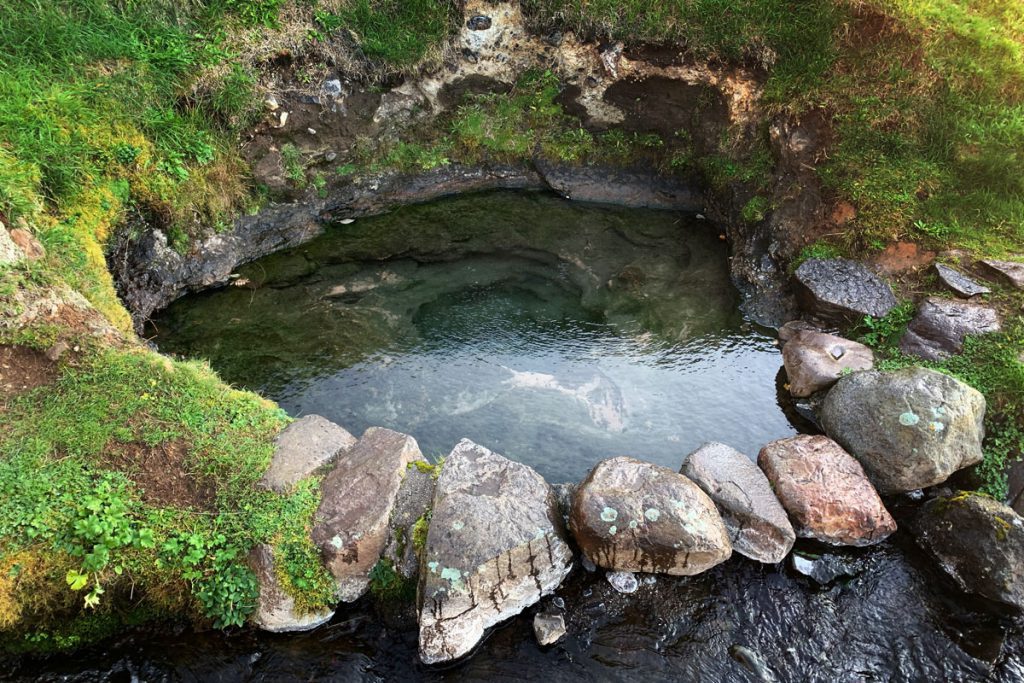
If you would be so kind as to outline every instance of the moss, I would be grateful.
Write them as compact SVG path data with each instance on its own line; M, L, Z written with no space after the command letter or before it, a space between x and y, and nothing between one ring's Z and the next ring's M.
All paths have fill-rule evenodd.
M422 557L426 545L432 511L428 510L415 521L412 530L412 536L413 546L418 556Z
M416 583L398 574L389 558L382 558L374 565L369 574L369 585L372 595L379 601L404 603L411 602L415 599L416 591Z

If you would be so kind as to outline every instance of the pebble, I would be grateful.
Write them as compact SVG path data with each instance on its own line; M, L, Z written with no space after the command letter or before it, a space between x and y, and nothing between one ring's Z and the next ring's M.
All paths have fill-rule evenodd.
M610 585L619 593L628 594L634 593L639 588L639 582L634 573L630 572L616 571L618 572L607 572L606 578Z
M333 151L330 151L325 154L325 160L328 162L332 162L337 158L337 154Z
M278 100L272 95L267 97L264 101L264 105L267 110L271 112L276 111L279 107Z

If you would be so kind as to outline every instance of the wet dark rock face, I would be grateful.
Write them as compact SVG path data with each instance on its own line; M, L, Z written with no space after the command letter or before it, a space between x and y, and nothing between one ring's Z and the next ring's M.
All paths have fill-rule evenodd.
M5 671L14 681L120 681L134 675L143 680L204 680L487 681L542 677L546 681L758 681L743 648L753 654L779 683L870 681L916 682L931 681L1010 683L1024 678L1023 622L976 597L960 596L947 578L905 538L898 537L870 550L848 551L839 556L846 574L825 586L788 568L773 567L737 558L697 577L660 577L629 595L617 594L601 575L578 572L554 595L537 606L539 612L562 614L569 634L559 643L543 650L535 641L532 613L526 612L492 633L472 659L440 672L417 663L415 631L389 631L358 605L342 610L330 624L314 632L283 637L253 632L139 634L95 651ZM836 553L816 546L805 546L812 555Z

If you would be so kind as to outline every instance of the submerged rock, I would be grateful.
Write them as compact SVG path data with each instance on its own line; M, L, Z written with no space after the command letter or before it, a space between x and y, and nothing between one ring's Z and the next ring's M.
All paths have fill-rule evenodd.
M564 617L560 614L537 613L534 618L533 623L534 634L537 640L538 644L544 647L552 645L558 642L566 633L566 629Z
M788 340L783 348L783 359L789 383L789 391L794 397L805 398L832 385L847 372L871 369L874 363L873 352L867 346L837 336L815 331L799 331Z
M923 368L913 367L890 372L867 371L844 377L830 390L822 406L821 419L824 431L858 459L879 491L886 493L913 491L943 482L955 471L981 461L985 399L977 390L947 375Z
M308 415L288 425L278 436L275 442L275 452L268 470L259 481L260 486L283 494L297 483L330 462L342 452L352 447L357 441L348 431L319 415Z
M617 457L600 462L577 488L570 517L570 527L584 555L598 566L616 571L655 572L677 575L693 575L704 571L728 559L732 551L727 530L712 500L691 480L666 468L625 457Z
M1024 262L989 260L984 260L979 262L987 271L995 277L1018 289L1024 289Z
M882 541L896 530L896 524L867 478L861 464L828 437L801 435L768 443L759 453L758 463L771 482L780 501L791 517L798 536L812 538L835 545L867 546Z
M791 565L795 571L813 580L820 585L827 585L840 578L850 578L858 575L862 569L862 562L857 558L851 558L840 555L829 554L815 555L800 553L794 553L791 557Z
M986 496L973 493L962 492L955 495L936 498L926 503L921 509L914 522L917 541L965 591L977 594L1024 610L1024 520L1010 508Z
M937 275L942 283L956 294L963 297L971 297L981 294L990 293L990 288L984 286L957 270L951 267L937 262L934 267Z
M410 464L425 461L413 437L386 429L372 427L366 431L358 442L338 459L335 467L322 482L322 501L315 515L312 539L321 551L323 559L337 582L339 599L348 603L358 599L368 588L370 571L381 556L389 537L389 522L401 484Z
M768 563L779 563L791 549L795 541L795 534L784 509L776 497L764 473L744 454L724 444L709 442L688 456L680 472L690 478L707 493L718 507L735 551L757 561Z
M277 577L272 547L263 543L254 547L249 556L249 564L256 576L259 584L259 596L256 607L250 619L253 624L263 630L273 632L290 632L311 630L329 621L335 612L330 610L309 614L302 614L297 611L294 598L285 591Z
M864 316L883 317L896 305L897 301L890 287L861 263L841 258L829 259L809 259L800 265L794 273L794 282L798 302L803 309L822 319L842 323L858 321Z
M904 353L930 360L939 360L962 351L965 337L999 331L1001 327L999 316L995 309L984 305L929 296L919 307L916 315L909 325L900 342L900 348Z
M419 652L423 663L431 664L455 660L471 651L488 628L519 613L557 588L570 570L573 555L562 534L562 526L553 490L534 469L507 459L466 439L459 443L444 462L434 496L432 516L423 554L420 585Z
M633 594L639 587L639 582L636 575L632 572L624 571L612 571L606 573L606 579L615 591L624 594Z

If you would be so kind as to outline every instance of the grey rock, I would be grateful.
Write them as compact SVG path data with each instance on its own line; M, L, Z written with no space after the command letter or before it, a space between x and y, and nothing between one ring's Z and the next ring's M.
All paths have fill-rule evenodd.
M456 446L444 462L434 496L432 516L422 560L420 588L419 651L423 663L431 664L454 660L468 653L481 639L487 629L537 603L543 596L554 591L571 569L573 554L563 537L561 521L552 489L534 469L507 459L465 439Z
M639 582L636 576L633 572L623 571L612 571L606 573L606 579L615 591L624 594L633 594L639 587Z
M836 545L868 546L882 541L896 530L896 524L867 478L861 465L835 442L823 436L802 435L768 443L759 453L758 463L770 481L776 494L791 518L797 535Z
M473 31L480 31L489 30L492 25L492 20L489 16L483 15L474 15L467 20L467 27Z
M404 580L411 581L417 578L419 570L419 560L413 540L414 534L414 527L419 519L430 510L435 490L435 482L432 470L420 467L418 463L414 463L408 468L399 490L389 524L388 540L382 557L390 562L393 569Z
M572 500L577 487L576 483L560 483L552 485L552 489L555 495L559 511L562 517L563 522L567 527L571 510Z
M890 287L861 263L841 258L830 259L809 259L800 265L794 274L794 287L799 304L804 310L824 320L840 323L856 322L865 316L883 317L898 303Z
M0 222L0 265L9 265L17 263L25 258L25 254L21 249L11 238L6 228Z
M728 532L712 500L691 480L666 468L625 457L602 460L577 488L570 517L570 528L583 554L598 566L617 571L657 572L675 575L693 575L706 570L728 559L732 552Z
M327 97L332 98L339 98L342 94L342 85L340 79L328 79L323 82L322 87L323 94Z
M843 377L829 392L822 407L821 420L825 432L858 459L879 491L886 493L913 491L943 482L955 471L981 461L985 399L977 390L949 376L925 368L911 367L892 372L866 371Z
M326 153L324 158L328 162L333 162L337 157L337 153L333 151L330 151Z
M787 322L778 329L778 335L779 341L784 345L797 334L802 331L823 332L820 328L808 322L801 320L793 320Z
M339 599L348 603L358 599L368 588L370 571L382 555L389 536L389 523L401 484L411 464L425 461L416 442L412 437L386 429L371 427L354 446L340 456L335 467L322 482L322 500L314 518L312 540L319 547L325 563L337 582Z
M553 614L539 613L534 616L533 625L534 633L537 640L538 644L544 647L552 645L558 642L566 633L566 628L564 618L561 614Z
M259 481L259 486L284 494L297 483L329 463L342 452L350 448L356 443L356 439L343 428L319 415L307 415L288 425L278 436L275 443L275 452L268 470Z
M874 355L870 348L862 344L822 332L802 330L794 334L783 348L783 360L789 382L789 391L794 397L805 398L834 384L840 377L849 372L871 369L874 364Z
M810 556L795 552L791 556L791 565L795 571L813 580L820 585L828 585L841 578L851 578L858 575L862 569L862 562L857 558L846 557L841 555L825 554L818 556Z
M1001 327L999 316L995 309L984 305L929 296L919 307L917 312L900 341L900 348L904 353L930 360L939 360L962 351L965 337L969 335L978 335L999 331Z
M278 580L275 570L273 550L270 545L260 544L253 548L248 558L249 564L256 576L259 584L259 595L256 607L250 619L253 624L263 630L273 632L284 632L307 631L315 628L330 620L334 613L332 609L310 614L301 614L296 609L294 598L285 591Z
M979 262L990 274L997 278L1018 289L1024 289L1024 262L991 260L983 260Z
M937 275L942 283L951 290L957 294L964 297L971 297L982 294L990 293L990 288L984 286L957 270L951 267L937 262L934 267Z
M688 456L680 472L691 479L707 493L718 507L735 551L749 558L766 563L778 563L785 557L795 543L795 533L785 511L773 492L765 475L746 455L724 444L709 442Z
M922 507L914 522L915 539L965 591L1024 609L1024 519L1007 506L980 494L961 492L953 495L934 498Z

